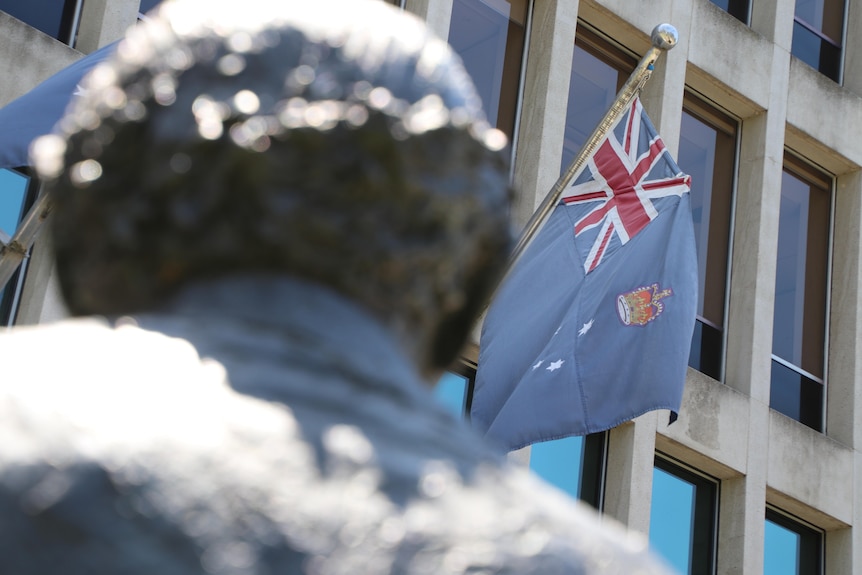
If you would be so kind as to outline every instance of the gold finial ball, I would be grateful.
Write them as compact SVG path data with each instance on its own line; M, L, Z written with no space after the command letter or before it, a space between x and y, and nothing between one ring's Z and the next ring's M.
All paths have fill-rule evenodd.
M663 50L669 50L677 44L679 37L678 33L675 27L666 23L662 23L655 27L651 35L652 45Z

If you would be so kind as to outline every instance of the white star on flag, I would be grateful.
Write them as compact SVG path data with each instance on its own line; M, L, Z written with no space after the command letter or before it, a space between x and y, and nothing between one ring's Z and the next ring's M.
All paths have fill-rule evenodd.
M532 368L534 370L538 369L543 363L543 360L539 360Z
M578 332L578 336L581 336L586 334L591 328L593 324L594 319L591 319L587 322L586 322Z
M556 370L561 368L561 367L564 362L565 361L561 359L551 363L546 369L547 370L552 372Z

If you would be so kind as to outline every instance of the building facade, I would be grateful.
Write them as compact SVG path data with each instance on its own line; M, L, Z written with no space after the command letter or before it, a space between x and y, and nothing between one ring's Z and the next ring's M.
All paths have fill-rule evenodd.
M862 42L849 32L862 26L862 4L849 0L403 0L391 2L421 17L460 54L474 78L490 120L512 139L512 179L518 192L512 218L522 226L579 149L650 42L652 27L666 21L680 30L680 44L660 58L641 99L672 154L693 180L692 198L701 285L697 323L680 420L668 426L668 412L652 412L602 434L538 444L510 456L635 531L647 534L655 549L685 574L862 573L862 188ZM0 85L1 106L77 58L114 40L156 2L133 0L54 0L52 9L29 13L30 0L0 0L0 65L8 81ZM63 317L47 246L37 241L25 266L4 290L0 318L7 324L31 324ZM10 235L36 190L24 170L0 172L0 228ZM459 413L469 405L476 344L465 352L464 365L438 383L438 394Z

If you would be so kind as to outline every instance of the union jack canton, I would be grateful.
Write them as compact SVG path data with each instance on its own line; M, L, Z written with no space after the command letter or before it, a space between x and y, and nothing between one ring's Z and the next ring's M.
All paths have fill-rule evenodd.
M636 98L592 156L583 172L564 192L560 202L569 207L574 226L575 244L583 262L585 274L589 274L604 260L632 239L664 209L676 204L676 199L690 190L690 176L683 174L665 147L650 119L644 112L640 99Z

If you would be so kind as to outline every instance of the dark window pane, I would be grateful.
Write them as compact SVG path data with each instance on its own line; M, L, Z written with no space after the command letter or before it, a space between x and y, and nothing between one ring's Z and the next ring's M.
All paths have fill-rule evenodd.
M742 22L747 24L749 7L749 3L748 0L711 0L713 4L715 4L723 9Z
M814 185L785 169L782 182L774 312L773 353L784 360L819 378L823 377L826 302L829 214L831 199L829 190Z
M653 474L652 507L649 537L651 547L681 573L692 575L709 575L714 573L715 521L717 485L715 481L690 471L657 457Z
M839 77L841 51L840 47L817 35L798 22L794 22L794 29L792 43L792 54L833 80L838 81Z
M793 520L783 514L768 508L766 512L764 539L764 575L819 575L823 574L822 543L822 533Z
M565 170L580 150L612 103L618 91L636 65L633 60L600 40L596 35L579 26L573 56L566 117L564 145L561 163L561 172Z
M584 437L578 436L532 444L530 451L530 468L547 482L566 492L571 496L585 501L597 509L600 509L603 484L603 477L605 433L597 433Z
M696 322L690 350L689 366L715 379L720 379L723 338L720 330L699 320Z
M844 18L844 0L796 0L795 15L791 53L833 80L838 81L840 73L840 65Z
M519 0L487 2L482 0L454 0L448 41L462 59L477 88L490 123L507 134L511 140L513 136L526 31L527 0Z
M139 10L139 12L145 14L149 12L159 4L160 4L161 0L141 0Z
M796 0L795 7L795 16L797 20L803 22L806 26L828 38L835 44L841 44L844 10L844 0Z
M771 377L770 407L818 431L822 431L822 416L823 384L773 359Z
M8 13L16 18L45 33L64 42L69 42L71 29L76 7L76 0L0 0L0 10Z
M682 118L679 163L682 170L692 178L691 201L697 251L699 280L698 322L692 343L689 365L717 379L720 377L724 313L731 206L735 162L736 122L688 95Z
M830 179L788 155L782 181L773 324L773 362L770 406L816 429L823 429L821 412L825 356L827 277L829 248L828 239L831 202Z

